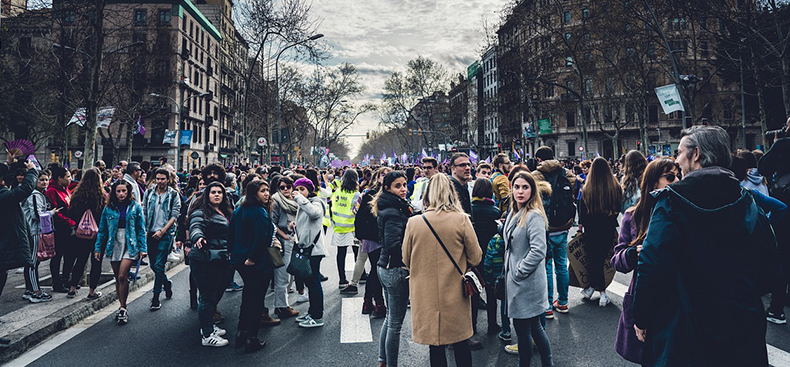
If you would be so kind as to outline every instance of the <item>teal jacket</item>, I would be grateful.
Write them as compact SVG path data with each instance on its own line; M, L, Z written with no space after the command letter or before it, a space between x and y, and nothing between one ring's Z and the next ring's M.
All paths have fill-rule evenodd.
M144 215L142 208L134 199L128 206L126 217L126 234L127 246L130 256L135 257L141 252L147 252L146 235L146 229ZM98 232L95 245L95 252L104 252L109 258L112 254L120 217L119 211L113 204L109 204L105 208L102 213L100 221L98 225Z

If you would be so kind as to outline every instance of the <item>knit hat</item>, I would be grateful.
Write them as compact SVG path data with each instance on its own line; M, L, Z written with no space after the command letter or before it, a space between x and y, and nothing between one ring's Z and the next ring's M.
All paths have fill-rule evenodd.
M306 178L301 178L294 182L294 188L298 187L299 186L303 186L307 188L310 192L314 192L315 188L312 181L310 179Z

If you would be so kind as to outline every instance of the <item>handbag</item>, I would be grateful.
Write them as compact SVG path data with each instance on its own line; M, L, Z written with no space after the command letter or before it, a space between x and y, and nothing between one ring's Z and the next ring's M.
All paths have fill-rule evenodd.
M208 258L209 262L218 261L229 261L229 257L228 250L226 249L208 249L207 252L208 254Z
M36 254L36 259L40 262L53 258L56 254L55 249L54 231L52 226L51 215L46 211L44 216L39 213L35 194L33 197L34 211L39 222L41 232L39 235L38 248Z
M303 247L298 244L294 246L294 248L291 254L291 258L286 271L290 274L295 276L304 278L312 276L312 269L310 263L310 258L315 244L318 240L321 232L319 231L311 245Z
M281 254L280 249L276 247L268 247L267 249L270 261L274 268L279 268L285 265L284 261Z
M483 284L480 276L476 273L476 269L473 267L464 274L447 249L443 242L438 235L425 216L426 215L421 215L421 216L453 264L456 269L462 277L462 284L464 295L471 298L480 294L483 289Z

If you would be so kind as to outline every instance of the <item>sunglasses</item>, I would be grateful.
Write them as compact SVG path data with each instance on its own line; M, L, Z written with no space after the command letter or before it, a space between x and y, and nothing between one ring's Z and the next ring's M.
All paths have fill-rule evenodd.
M427 170L431 170L435 168L432 166L423 166L423 169Z
M662 177L666 177L667 180L671 182L673 182L677 179L679 178L678 175L670 173L671 174L666 174L659 176Z
M471 167L471 163L463 163L461 164L457 164L453 166L457 167Z
M280 190L284 190L292 188L290 187L292 186L283 185L282 184L279 188Z

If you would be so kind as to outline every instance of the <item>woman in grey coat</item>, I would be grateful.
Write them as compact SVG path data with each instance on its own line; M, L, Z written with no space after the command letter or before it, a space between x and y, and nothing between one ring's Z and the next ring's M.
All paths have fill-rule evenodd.
M511 178L510 211L503 228L503 237L506 241L505 275L506 279L506 296L508 317L513 319L514 328L518 336L519 367L530 366L532 354L532 340L534 339L540 353L543 366L553 366L550 342L540 322L540 317L548 307L548 293L545 260L547 248L546 239L547 221L538 187L532 175L527 172L519 172Z

